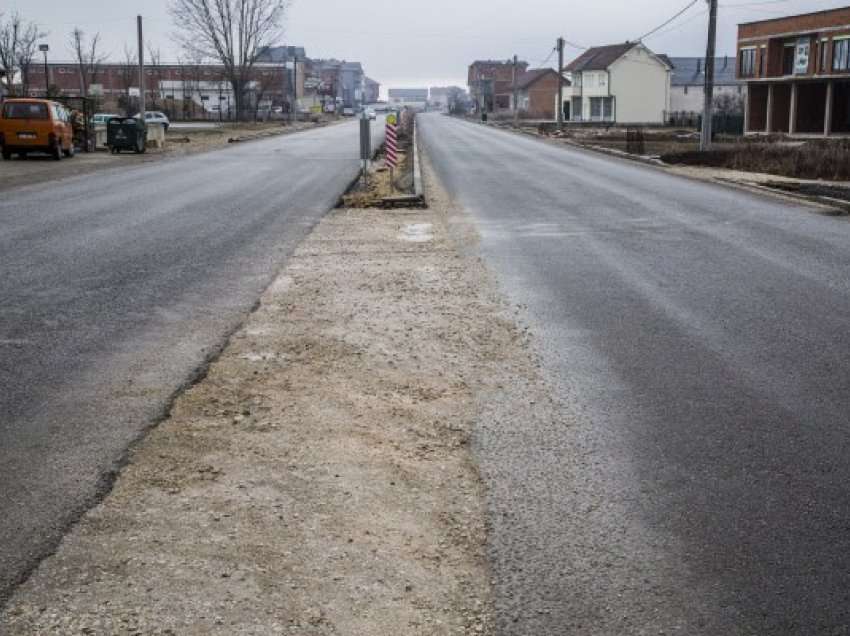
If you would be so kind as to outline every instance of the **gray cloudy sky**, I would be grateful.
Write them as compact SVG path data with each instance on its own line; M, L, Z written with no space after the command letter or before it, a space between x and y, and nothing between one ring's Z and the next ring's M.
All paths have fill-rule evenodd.
M306 46L308 55L362 61L369 75L387 86L422 86L453 83L465 86L466 66L475 58L507 58L516 53L536 67L547 59L559 34L579 45L607 44L637 38L659 25L687 4L689 0L594 0L582 2L566 0L294 0L284 25L286 43ZM74 0L0 0L0 11L18 10L50 32L51 59L70 59L66 35L76 24L88 32L101 32L106 51L119 60L125 42L133 44L135 36L135 15L141 11L146 23L146 38L161 49L164 60L175 60L180 52L173 40L167 12L168 0ZM718 54L733 54L736 23L848 5L849 0L720 0ZM652 50L673 55L704 55L707 13L705 0L700 0L680 18L645 41ZM567 53L568 61L580 52L571 48Z

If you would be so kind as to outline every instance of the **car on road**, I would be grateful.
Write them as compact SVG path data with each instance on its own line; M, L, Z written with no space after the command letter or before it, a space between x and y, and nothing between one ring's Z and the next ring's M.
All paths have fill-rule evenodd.
M355 111L354 108L350 107L344 107L342 111L342 115L345 116L349 116L353 117L355 115Z
M160 111L145 111L145 124L163 124L166 133L170 125L170 121L166 115ZM140 118L140 114L136 112L135 118Z
M376 120L377 116L375 111L368 108L365 112L366 116L369 120Z
M71 114L65 106L53 100L21 98L12 98L5 101L0 112L0 151L4 160L8 160L15 154L24 159L29 152L41 152L50 154L54 159L59 160L64 156L73 157L75 152Z

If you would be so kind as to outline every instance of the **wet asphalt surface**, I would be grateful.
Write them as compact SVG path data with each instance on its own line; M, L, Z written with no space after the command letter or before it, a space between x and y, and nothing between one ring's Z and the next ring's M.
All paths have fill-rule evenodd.
M556 407L551 414L538 403L516 408L525 387L506 388L504 403L487 407L474 447L489 490L491 541L499 634L850 634L850 237L850 221L786 202L672 176L651 168L439 116L421 117L420 137L446 189L472 215L481 236L480 252L529 329Z
M358 172L359 130L354 122L238 145L221 150L2 192L0 199L0 532L0 605L24 574L57 544L65 528L103 494L129 445L165 412L171 396L192 379L250 310L301 239L335 203ZM383 127L372 124L377 143Z

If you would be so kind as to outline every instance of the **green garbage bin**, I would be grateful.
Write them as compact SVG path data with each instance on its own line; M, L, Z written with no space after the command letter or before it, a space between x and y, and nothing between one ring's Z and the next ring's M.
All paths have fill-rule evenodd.
M144 121L131 117L112 117L107 122L107 145L113 154L125 150L129 150L138 153L144 153L146 148L146 137L147 133Z

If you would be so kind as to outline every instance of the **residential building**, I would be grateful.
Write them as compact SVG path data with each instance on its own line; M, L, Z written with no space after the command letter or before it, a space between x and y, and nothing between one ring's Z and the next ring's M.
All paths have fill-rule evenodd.
M565 72L572 85L564 91L565 100L570 100L563 105L568 121L601 122L615 124L664 124L666 114L670 109L670 100L672 67L666 56L655 54L641 42L626 42L622 44L590 48L565 68Z
M516 82L518 108L525 117L538 119L555 120L558 98L559 74L553 68L529 69L519 75ZM569 85L568 80L562 80L565 86ZM511 108L514 108L512 94L511 101Z
M404 88L392 89L388 89L388 101L391 106L400 107L408 107L423 110L427 107L429 92L427 88Z
M745 131L752 134L779 133L794 135L850 135L850 7L740 24L738 28L737 76L748 84L745 113Z
M520 60L516 65L511 61L479 60L470 65L468 71L468 84L470 95L478 112L510 111L515 73L520 75L528 69L528 63Z
M380 83L366 76L365 81L365 93L364 102L368 104L373 104L379 101L380 95Z
M672 66L670 110L674 113L702 113L704 108L705 57L670 57L669 60ZM746 89L746 83L738 79L735 60L727 56L715 58L714 96L716 101L723 100L740 106L742 112Z

